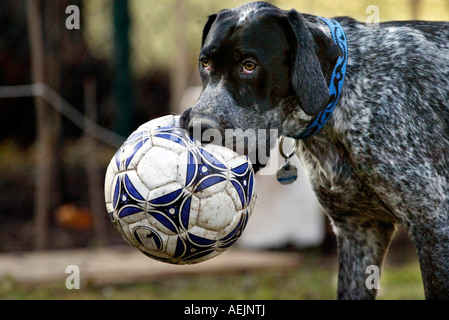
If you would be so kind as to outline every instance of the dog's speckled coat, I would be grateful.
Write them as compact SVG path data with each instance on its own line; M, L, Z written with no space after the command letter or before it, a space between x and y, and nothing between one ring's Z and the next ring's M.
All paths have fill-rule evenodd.
M366 288L366 268L370 265L381 266L395 229L395 224L401 223L406 227L416 246L420 261L426 298L449 300L449 22L382 22L377 30L347 17L332 18L339 22L345 31L348 42L348 61L346 77L341 97L329 121L320 133L301 142L298 154L307 171L317 197L331 221L337 237L339 253L338 297L342 299L374 299L378 290ZM328 82L334 61L334 55L328 27L317 17L279 9L265 2L255 2L238 8L222 11L210 18L203 35L203 55L207 55L207 47L213 47L216 51L225 46L241 45L247 34L253 34L267 23L269 28L263 29L267 39L272 39L269 32L279 33L278 48L289 48L293 58L289 64L287 50L273 49L268 45L262 50L272 63L278 61L288 67L287 83L278 80L270 87L270 78L278 79L262 63L258 72L266 72L263 84L269 98L262 99L260 88L246 83L247 79L227 73L211 55L212 71L206 74L200 67L204 88L203 93L196 105L182 116L181 125L187 129L193 119L212 118L220 130L228 128L239 129L277 128L282 135L295 135L305 128L319 107L325 107L326 92L321 89L321 79ZM242 91L235 94L236 82ZM283 73L279 65L273 73ZM290 38L292 28L297 39ZM253 49L261 44L255 42Z

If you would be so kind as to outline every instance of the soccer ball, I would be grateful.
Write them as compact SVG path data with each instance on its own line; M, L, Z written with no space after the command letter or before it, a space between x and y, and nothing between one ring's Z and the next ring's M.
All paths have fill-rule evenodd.
M221 253L235 243L242 233L254 208L256 196L254 172L247 156L240 155L227 148L211 144L203 146L179 127L179 116L166 116L145 123L130 135L111 160L106 173L105 182L105 195L106 207L111 220L126 241L146 255L160 261L176 264L191 264L207 260Z

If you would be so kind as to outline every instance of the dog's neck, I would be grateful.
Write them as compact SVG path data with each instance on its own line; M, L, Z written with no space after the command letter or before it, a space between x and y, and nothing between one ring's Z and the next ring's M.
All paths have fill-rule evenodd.
M305 21L307 25L311 28L316 28L323 32L325 35L331 39L332 37L331 33L328 26L326 24L320 17L313 15L303 13L301 14Z
M330 119L335 108L338 103L342 90L345 77L346 69L348 58L348 47L345 32L339 23L333 20L317 17L317 19L322 20L327 26L332 38L332 41L340 48L340 53L333 68L329 83L329 100L327 104L303 130L287 134L291 137L298 140L304 140L309 138L320 132L325 126L329 119ZM287 110L300 117L301 121L305 116L299 112L295 111L302 108L298 108L295 110ZM286 123L287 127L290 125Z

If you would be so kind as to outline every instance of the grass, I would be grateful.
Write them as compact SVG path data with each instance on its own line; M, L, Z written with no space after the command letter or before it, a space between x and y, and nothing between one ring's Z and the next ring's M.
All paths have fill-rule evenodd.
M384 269L381 282L381 288L378 297L379 299L388 300L420 300L424 299L424 292L420 269L417 261L415 262L410 262L404 265L392 265L394 266L387 265Z
M167 278L146 282L132 283L124 285L102 285L88 284L78 290L66 290L64 283L56 283L37 286L29 286L18 283L12 279L6 277L0 281L0 299L26 300L30 299L45 300L88 299L107 300L111 299L118 300L170 300L174 299L179 300L189 299L200 300L220 300L224 299L235 300L334 300L336 295L336 264L328 259L312 257L305 257L303 265L300 269L280 272L266 271L258 271L233 274L182 276ZM415 260L404 263L387 265L384 269L378 299L385 300L411 300L424 298L420 272L418 264Z

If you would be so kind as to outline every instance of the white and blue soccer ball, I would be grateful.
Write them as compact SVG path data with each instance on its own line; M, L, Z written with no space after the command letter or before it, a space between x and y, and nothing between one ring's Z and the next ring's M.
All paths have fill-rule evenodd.
M126 241L149 257L165 262L177 264L191 264L207 260L223 252L236 242L242 233L254 208L256 196L254 171L247 156L240 155L227 148L211 144L203 146L179 128L179 116L166 116L145 123L132 133L112 159L108 167L105 180L105 195L106 207L111 220Z

